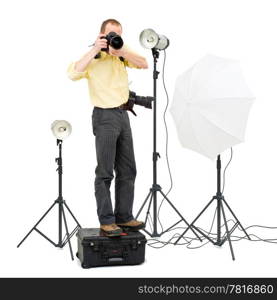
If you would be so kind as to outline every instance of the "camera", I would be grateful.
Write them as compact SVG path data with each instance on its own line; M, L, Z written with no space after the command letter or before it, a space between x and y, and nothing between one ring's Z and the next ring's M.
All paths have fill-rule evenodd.
M146 96L140 96L136 95L136 93L132 91L129 91L129 97L128 101L132 106L132 108L134 104L142 106L146 108L152 109L152 102L154 99L154 97Z
M134 105L139 105L149 109L152 109L152 101L154 101L154 97L146 96L140 96L136 95L136 93L132 91L129 91L129 96L128 100L123 106L123 107L125 110L129 110L131 112L136 116L136 114L133 109Z
M107 45L112 47L113 48L117 50L122 48L123 44L124 44L123 40L120 35L119 35L114 32L110 32L105 36L101 37L101 39L106 39L107 41ZM106 48L102 48L101 51L108 51L108 47Z

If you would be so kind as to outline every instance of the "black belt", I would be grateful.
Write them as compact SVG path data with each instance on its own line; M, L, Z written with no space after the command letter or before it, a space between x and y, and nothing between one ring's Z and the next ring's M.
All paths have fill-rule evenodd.
M117 107L108 108L104 108L95 106L94 108L99 109L120 109L127 110L126 105L124 104L121 105Z
M115 108L121 109L125 109L126 111L126 104L123 104L117 107Z
M115 109L119 109L128 111L128 110L134 114L136 117L136 113L133 111L132 107L128 107L128 104L127 103L129 102L125 103L117 107L110 108L106 108L96 107L96 106L93 108L100 109L111 109L111 110Z

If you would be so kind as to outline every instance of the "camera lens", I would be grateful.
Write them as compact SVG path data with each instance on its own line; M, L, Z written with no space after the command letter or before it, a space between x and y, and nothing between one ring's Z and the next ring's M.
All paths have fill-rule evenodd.
M114 49L118 49L122 48L123 44L123 41L121 37L120 36L116 36L112 38L110 43L111 45Z
M110 32L106 37L107 40L109 45L112 47L117 50L123 47L123 43L124 45L123 40L120 35L119 35L114 32Z

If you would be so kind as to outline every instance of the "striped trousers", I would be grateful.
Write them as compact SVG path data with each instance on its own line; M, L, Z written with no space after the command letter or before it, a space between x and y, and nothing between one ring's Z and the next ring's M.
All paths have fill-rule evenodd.
M95 135L95 141L97 162L97 166L95 170L95 196L97 204L97 212L100 224L122 223L130 221L134 218L132 212L134 197L134 186L136 175L136 167L133 144L132 135L129 118L127 111L117 108L105 109L94 107L92 117L93 134ZM111 183L115 175L115 204L113 209L110 192Z

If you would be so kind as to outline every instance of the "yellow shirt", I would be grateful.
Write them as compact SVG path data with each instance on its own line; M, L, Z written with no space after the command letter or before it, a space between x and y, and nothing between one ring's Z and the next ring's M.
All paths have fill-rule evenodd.
M77 72L75 69L75 62L71 63L67 72L70 79L75 81L84 78L88 79L88 85L91 102L94 106L104 108L111 108L120 106L122 104L127 102L129 96L128 77L126 66L132 68L139 68L126 60L122 61L118 57L110 55L105 52L101 51L101 57L96 59L92 59L84 72Z

